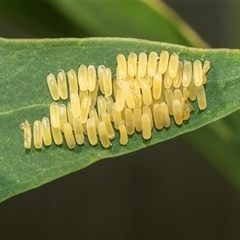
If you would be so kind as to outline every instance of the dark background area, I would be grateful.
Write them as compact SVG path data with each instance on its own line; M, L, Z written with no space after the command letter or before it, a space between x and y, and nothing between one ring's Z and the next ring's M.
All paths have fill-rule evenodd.
M211 166L197 153L187 145L181 136L173 139L124 156L99 161L87 168L25 193L12 198L0 204L0 239L136 239L240 239L240 193L235 189ZM167 1L212 47L240 47L234 45L231 39L225 36L227 30L222 33L225 23L220 14L227 10L224 2L220 1L216 2L206 1L199 2ZM15 28L4 23L0 23L1 36L8 37L43 37L38 35L34 36L27 32L22 33L21 28Z

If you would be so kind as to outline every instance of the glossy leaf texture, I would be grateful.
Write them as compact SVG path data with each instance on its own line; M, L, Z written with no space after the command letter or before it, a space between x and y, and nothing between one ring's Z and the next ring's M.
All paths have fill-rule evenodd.
M200 49L162 43L133 39L107 38L92 38L88 39L29 40L10 40L0 39L0 53L1 57L0 64L1 73L0 82L0 131L1 135L0 142L0 202L19 193L26 191L83 168L101 159L125 154L174 137L193 130L223 117L233 112L239 108L240 97L239 93L240 85L240 51L224 49ZM98 66L102 64L111 68L115 72L117 54L122 53L127 56L131 52L139 53L143 51L149 52L154 51L159 52L163 50L179 53L180 60L207 59L211 62L211 68L208 74L208 81L206 87L206 92L208 103L207 110L199 111L197 105L193 103L194 110L189 121L180 126L176 126L172 119L170 128L159 131L153 130L152 137L149 141L144 141L141 135L136 133L129 139L128 145L120 147L118 132L112 142L112 146L108 149L103 149L99 143L96 147L90 146L86 140L85 146L78 146L73 150L69 150L65 143L60 147L53 144L49 147L44 147L40 150L25 150L23 146L23 133L19 128L20 123L27 120L32 124L36 120L49 115L49 106L52 101L47 88L46 79L48 71L57 74L59 69L67 70L71 68L77 70L79 64Z

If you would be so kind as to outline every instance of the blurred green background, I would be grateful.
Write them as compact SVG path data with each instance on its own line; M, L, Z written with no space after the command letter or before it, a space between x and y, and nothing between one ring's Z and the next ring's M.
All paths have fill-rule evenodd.
M238 112L227 118L196 131L124 156L100 161L87 168L41 187L10 199L0 204L0 239L141 239L232 239L240 238L240 194L240 167L239 139L234 142L235 146L232 152L231 143L220 140L222 128L234 135L239 131ZM156 7L157 2L144 3L137 1L104 1L46 2L42 1L34 2L7 1L0 4L0 36L10 38L37 38L111 36L134 37L160 41L165 41L192 46L207 46L200 40L172 13ZM164 1L173 9L212 47L240 48L240 34L238 30L240 3L229 1L185 1ZM185 38L182 32L190 34Z

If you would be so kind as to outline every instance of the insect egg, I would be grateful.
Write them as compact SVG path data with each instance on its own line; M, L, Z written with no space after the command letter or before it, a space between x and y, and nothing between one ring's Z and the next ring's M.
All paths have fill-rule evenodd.
M178 99L174 99L172 105L173 103L173 116L176 123L176 124L181 125L183 121L182 116L182 109L180 101Z
M103 77L105 70L105 66L104 65L100 65L98 68L98 75L99 83L100 91L104 94L105 93L103 83Z
M127 65L125 57L123 54L118 54L117 56L118 72L120 79L125 79L127 72Z
M96 131L97 130L98 122L99 124L99 119L96 109L94 107L90 107L89 112L89 118L93 119L95 123L96 127Z
M52 143L52 139L51 135L50 126L49 119L47 117L43 117L42 120L42 135L43 141L46 146L50 146Z
M147 67L147 57L146 53L142 52L139 54L138 65L138 77L140 77L141 78L145 76Z
M153 88L152 86L153 98L155 99L159 99L161 97L162 89L162 74L161 74L158 72L156 72L153 79Z
M173 78L173 84L174 88L178 88L180 87L182 83L183 68L183 64L180 60L178 64L178 69L176 77ZM190 79L191 81L191 78Z
M111 96L112 94L112 78L111 69L109 68L105 68L103 76L103 82L104 92L106 96Z
M94 120L90 118L88 118L87 123L87 134L89 142L92 145L96 145L98 143L96 131L96 128Z
M61 132L60 127L54 128L56 127L51 126L51 128L53 139L56 145L61 145L63 142L63 140Z
M168 70L169 76L170 78L174 78L176 76L178 67L179 57L177 53L172 53L174 54L171 54L169 61Z
M147 67L147 72L150 77L153 77L156 71L157 62L158 56L156 52L151 52L149 55L149 57Z
M152 112L149 106L143 106L142 110L143 114L146 113L148 114L150 121L150 125L152 129L153 125Z
M116 111L121 112L123 110L125 103L125 99L124 94L122 89L118 89L116 94L116 98L114 99L116 99L115 106Z
M150 118L148 114L147 113L143 113L141 118L142 124L142 135L145 140L147 140L151 138L151 127Z
M127 131L128 134L131 135L134 133L134 118L132 110L130 108L126 108L125 111L125 123Z
M73 117L71 104L69 101L67 104L67 117L68 121L70 124L73 129Z
M100 121L98 124L98 129L100 141L102 145L104 148L108 148L110 146L110 142L108 136L106 125L104 121Z
M63 124L66 123L67 123L67 113L66 106L63 104L59 104L59 122L61 131L63 132Z
M120 140L120 144L122 145L126 145L128 142L128 136L126 128L124 121L125 120L120 120L118 126L119 126Z
M75 148L75 140L74 138L72 129L70 124L68 123L64 123L63 126L64 134L66 142L67 145L69 149L71 149Z
M84 139L83 128L81 123L80 118L74 118L73 121L73 128L75 137L77 144L81 145L82 144L84 143Z
M133 77L134 76L136 75L137 69L137 55L134 53L130 53L128 57L128 72L129 76Z
M86 123L88 117L90 105L91 104L91 100L89 96L85 96L83 99L82 103L81 104L80 113L80 117L81 123Z
M96 71L94 66L93 65L89 65L91 66L88 66L88 70L87 74L88 80L88 89L89 91L93 91L95 89L96 83Z
M192 66L191 62L187 61L185 61L183 65L183 70L182 83L183 87L188 87L190 83L192 76Z
M173 94L172 89L165 89L165 97L167 104L170 116L171 115L173 115L172 105L174 97L173 98Z
M115 135L111 122L109 114L105 112L103 112L102 115L102 121L105 123L108 136L109 139L113 139L115 136Z
M95 106L96 105L97 95L98 95L99 83L100 82L96 81L96 85L93 91L89 91L89 93L88 94L91 99L91 106Z
M198 87L196 87L197 97L198 107L199 105L200 110L204 110L207 106L207 104L205 92L203 85L202 85Z
M67 72L67 73L69 85L69 89L70 93L77 93L78 91L78 85L76 73L73 69L72 69Z
M56 128L60 126L59 113L59 108L58 103L54 102L52 104L51 102L50 109L50 113L51 125Z
M173 80L174 79L170 77L168 72L166 72L164 76L164 81L163 79L164 83L164 87L167 89L171 88Z
M132 91L131 90L128 82L127 81L123 81L122 84L122 88L124 96L126 103L129 108L133 108L135 105L135 103Z
M105 99L103 96L98 96L97 99L97 106L99 119L102 120L102 113L105 112L106 112L107 107Z
M112 96L105 96L104 99L105 97L106 107L107 111L110 117L111 121L113 121L113 115L112 111L113 111L112 107L113 103L113 99Z
M78 117L80 116L80 103L78 94L74 92L75 93L70 93L70 100L72 111L73 117L77 118Z
M142 108L139 106L135 106L133 109L134 124L136 131L141 131L142 129L142 124L141 120L142 112Z
M161 129L163 128L162 117L161 112L161 108L159 103L155 103L153 106L153 117L155 126L157 129Z
M201 86L203 83L203 76L202 65L200 60L195 60L193 66L193 70L194 82L196 86Z
M78 69L78 83L81 91L86 91L88 88L87 73L88 71L85 65L80 65Z
M59 98L59 94L58 87L55 76L51 73L50 72L47 76L47 83L51 96L53 100L58 100Z
M58 88L59 94L62 100L63 98L64 100L68 98L68 91L67 87L66 76L64 71L59 71L57 78L58 84Z
M162 122L164 127L168 128L170 125L170 120L168 106L165 102L161 102L163 103L160 103L160 109L162 117Z
M152 102L152 97L150 88L146 80L145 79L141 79L140 81L141 91L142 89L143 103L146 105L150 105Z
M116 103L113 103L112 110L113 117L113 121L115 129L118 129L119 122L121 119L121 111L117 111L116 108Z
M38 120L37 119L34 123L33 128L33 133L34 145L36 149L40 149L42 146L42 123Z
M168 65L169 58L169 54L168 51L162 51L160 54L159 61L158 72L161 72L159 73L164 74L166 72Z
M31 147L32 136L30 124L29 125L28 121L24 121L26 122L20 124L20 129L24 131L24 145L25 149L30 149Z

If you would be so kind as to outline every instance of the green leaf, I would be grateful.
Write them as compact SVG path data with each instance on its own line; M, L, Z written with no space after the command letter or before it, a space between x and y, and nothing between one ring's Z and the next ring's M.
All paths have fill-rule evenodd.
M60 177L83 168L101 159L125 154L174 137L193 130L223 117L233 112L239 108L240 95L237 91L240 87L240 51L223 49L200 49L162 43L133 39L107 38L93 38L91 39L68 39L46 40L12 40L0 39L0 53L1 57L0 68L1 72L0 85L0 131L1 135L0 142L0 201L53 180ZM77 70L78 64L93 65L97 66L103 64L111 68L115 72L117 54L122 52L126 56L131 52L139 53L143 51L149 52L154 51L159 52L163 50L179 53L181 60L208 59L211 63L211 68L208 74L208 82L206 86L206 93L209 105L205 111L199 111L196 102L193 103L194 110L189 121L177 127L171 119L171 128L160 131L153 130L152 137L149 141L143 141L141 134L136 133L130 138L127 146L120 146L118 132L110 149L103 149L99 144L95 147L90 146L86 140L85 146L78 146L73 150L69 150L66 145L45 147L40 150L31 149L30 151L25 151L23 145L23 133L19 128L19 124L27 119L30 123L45 116L49 116L49 106L52 101L46 85L46 76L49 71L56 74L59 69L67 70L71 68Z
M155 1L157 2L143 0L125 1L114 1L70 1L66 2L62 1L52 1L48 3L70 20L73 25L77 25L81 29L88 33L88 36L105 37L134 37L136 38L153 40L165 42L178 43L189 46L207 47L207 44L171 9L161 1ZM78 36L79 33L75 31L74 36Z

